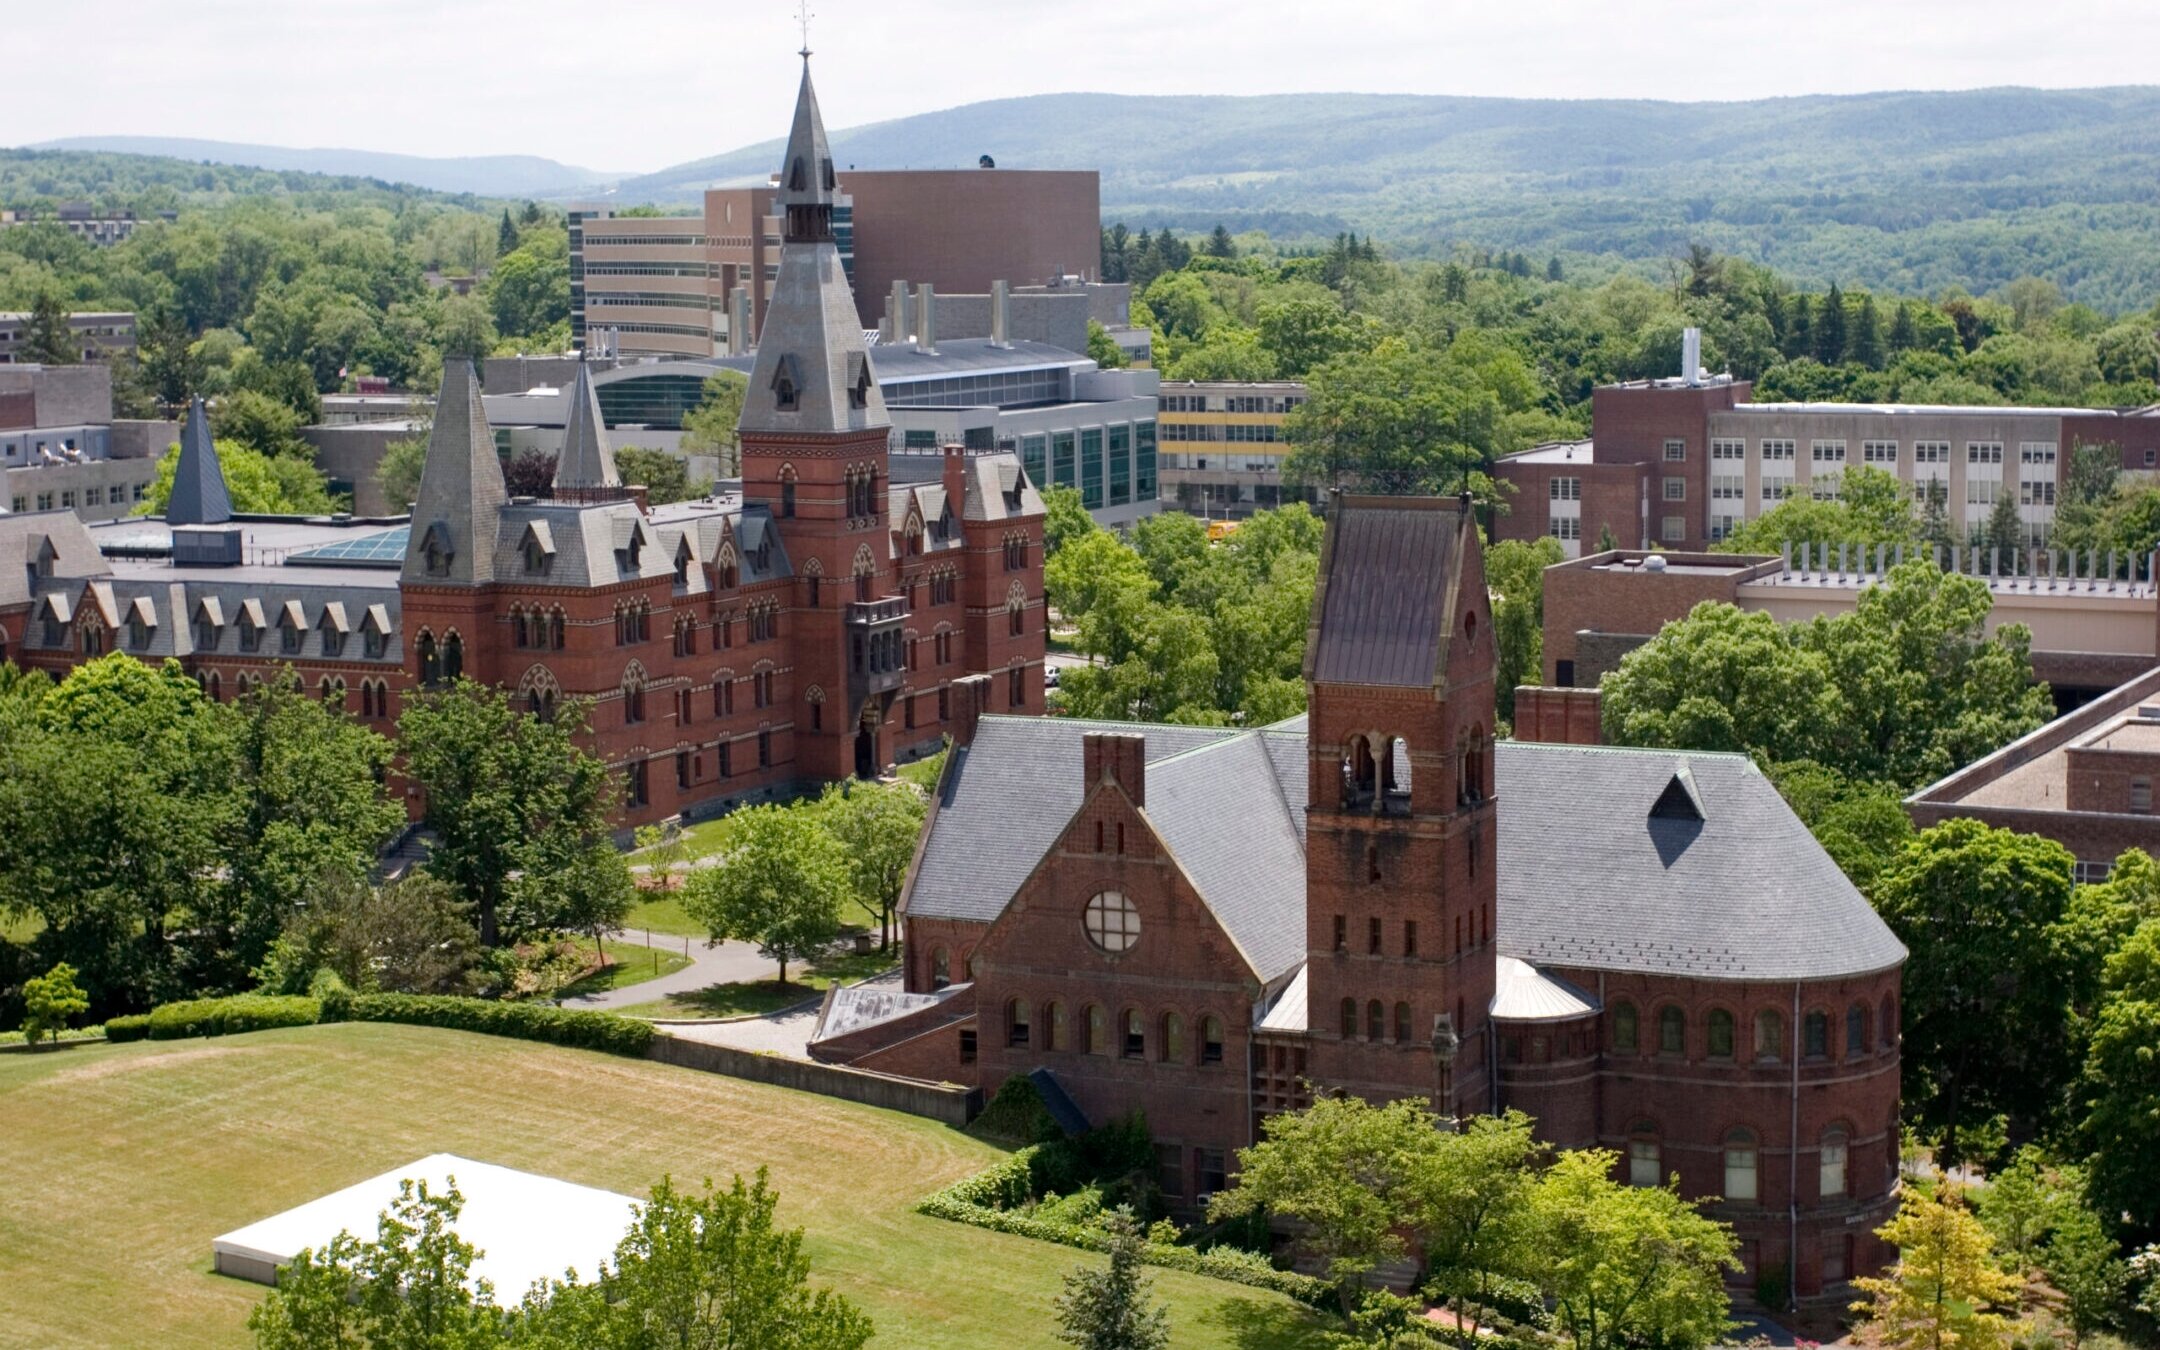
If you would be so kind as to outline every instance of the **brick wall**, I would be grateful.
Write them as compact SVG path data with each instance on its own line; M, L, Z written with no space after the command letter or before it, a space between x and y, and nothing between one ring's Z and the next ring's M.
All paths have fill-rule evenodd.
M1597 689L1541 686L1520 686L1515 692L1514 738L1518 740L1587 745L1600 744L1602 739L1600 701Z

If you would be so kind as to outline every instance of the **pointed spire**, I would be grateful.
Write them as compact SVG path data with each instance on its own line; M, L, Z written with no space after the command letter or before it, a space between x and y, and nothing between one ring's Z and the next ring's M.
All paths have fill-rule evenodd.
M452 354L446 357L443 379L410 526L410 537L403 575L407 581L442 584L482 584L494 580L494 557L507 488L470 359Z
M208 425L204 400L198 395L192 399L182 434L174 479L164 517L172 525L211 525L230 521L232 508L219 457Z
M557 499L576 500L621 489L621 482L588 365L579 360L567 411L563 449L558 457L553 483Z
M789 240L798 237L795 230L800 212L802 224L813 226L819 222L801 208L823 208L822 217L825 238L831 238L831 208L838 183L813 85L806 51L796 108L780 173L780 185L775 199L787 218Z
M889 426L885 406L872 371L853 297L832 237L832 209L837 184L806 59L777 198L786 215L779 270L762 325L739 426L744 432L849 432Z

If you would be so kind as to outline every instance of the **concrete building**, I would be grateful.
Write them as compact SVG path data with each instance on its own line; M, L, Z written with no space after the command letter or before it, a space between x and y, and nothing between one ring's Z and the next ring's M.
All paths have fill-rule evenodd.
M1182 511L1233 519L1292 501L1316 501L1316 493L1283 483L1283 460L1290 450L1283 430L1288 414L1307 399L1305 385L1299 381L1246 382L1170 381L1161 386L1160 430L1164 489Z
M861 327L873 327L894 281L927 282L941 292L986 294L1000 280L1020 286L1046 286L1066 277L1092 279L1099 256L1099 178L1095 172L980 170L867 171L839 170L833 190L834 235L844 275L853 286ZM697 214L655 218L618 216L606 207L576 207L569 212L573 345L588 348L587 333L605 329L620 354L707 357L749 350L761 328L777 278L783 227L777 208L782 187L775 184L708 189Z
M1852 611L1861 593L1899 561L1894 550L1879 555L1857 548L1835 551L1801 549L1793 557L1619 550L1582 557L1545 570L1543 656L1545 685L1590 690L1631 651L1703 601L1727 603L1790 623ZM2029 628L2034 675L2054 689L2059 703L2068 707L2104 693L2160 661L2160 590L2154 584L2156 558L2079 558L2046 554L2032 575L1981 575L1992 596L1987 631L2015 622ZM1941 566L1973 575L1981 562L1965 549L1943 554Z
M67 316L70 330L79 348L80 361L98 362L117 351L132 350L136 344L136 316L130 312L85 312L74 312ZM0 364L22 363L29 359L22 351L30 318L28 312L0 312Z
M135 213L130 211L101 211L88 202L63 203L50 216L15 210L0 211L0 229L33 224L42 221L54 222L80 240L94 247L108 247L131 237L138 223ZM176 211L160 211L157 216L166 220L176 219Z
M936 749L946 729L985 708L1034 715L1043 710L1042 502L1012 454L943 452L927 479L894 474L888 421L833 246L828 157L806 68L786 160L805 186L784 192L780 276L741 423L743 479L736 489L648 510L615 469L595 381L581 370L572 384L551 497L511 499L471 364L449 361L410 519L235 517L200 402L191 409L167 515L92 527L66 511L0 515L0 553L29 564L0 570L0 658L59 673L111 651L179 660L213 697L226 698L289 667L313 694L388 732L407 694L464 675L514 692L525 708L544 717L566 696L592 700L587 744L620 776L624 826L718 811L735 802L880 768Z
M997 1087L1023 1073L1090 1123L1145 1111L1169 1202L1190 1210L1232 1181L1235 1150L1254 1142L1263 1117L1335 1090L1382 1102L1413 1097L1452 1117L1522 1107L1554 1145L1615 1149L1623 1180L1702 1198L1741 1238L1740 1291L1778 1275L1805 1301L1837 1302L1894 1255L1872 1232L1898 1205L1900 943L1744 756L1492 741L1494 644L1476 525L1466 505L1432 499L1344 497L1331 509L1304 670L1310 713L1287 724L1247 730L992 717L961 725L902 901L908 996L847 990L827 998L810 1054L902 1076Z
M2153 785L2160 780L2160 668L2156 668L1921 790L1905 800L1908 812L1921 829L1955 817L1967 817L1995 827L2042 835L2063 844L2075 857L2079 882L2104 880L2119 855L2132 847L2160 855L2160 819L2153 815Z
M148 495L158 459L178 437L178 424L161 420L113 420L110 369L100 364L54 367L16 364L0 370L0 510L11 512L72 511L88 522L127 517Z
M1697 373L1594 389L1590 439L1543 446L1499 461L1494 474L1517 489L1507 512L1493 523L1498 540L1556 536L1571 556L1608 547L1701 548L1726 536L1734 527L1795 494L1833 500L1847 469L1864 464L1891 473L1920 496L1938 492L1951 521L1968 531L1987 519L2001 496L2014 498L2031 544L2046 543L2061 482L2078 446L2107 446L2127 472L2160 471L2160 408L2106 409L1752 402L1749 382Z

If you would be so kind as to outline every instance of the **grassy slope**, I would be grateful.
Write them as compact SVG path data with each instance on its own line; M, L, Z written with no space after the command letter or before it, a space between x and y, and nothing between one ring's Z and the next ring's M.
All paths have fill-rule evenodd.
M877 1321L881 1346L1009 1347L1054 1345L1050 1305L1076 1252L924 1218L909 1212L919 1195L988 1164L995 1151L954 1131L908 1116L654 1064L435 1029L343 1024L208 1041L88 1047L0 1061L0 1260L0 1346L240 1346L260 1287L208 1274L209 1242L217 1234L440 1149L638 1195L663 1173L691 1181L770 1165L786 1222L807 1227L815 1275L861 1302ZM1177 1345L1261 1349L1320 1345L1319 1331L1286 1299L1190 1276L1157 1271L1156 1288L1170 1300Z
M563 989L560 996L567 997L597 993L645 982L681 969L690 963L680 951L609 939L602 944L610 964L589 974Z

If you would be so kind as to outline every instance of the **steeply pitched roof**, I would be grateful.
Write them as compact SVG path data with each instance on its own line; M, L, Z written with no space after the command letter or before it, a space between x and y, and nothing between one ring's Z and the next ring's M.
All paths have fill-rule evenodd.
M1083 802L1082 737L1090 730L1134 731L1145 737L1148 774L1144 814L1210 910L1264 982L1294 970L1304 952L1304 860L1299 825L1303 788L1302 758L1294 784L1282 783L1266 731L990 717L982 720L972 745L953 750L940 805L906 902L910 915L993 921L1040 862Z
M426 584L484 584L495 579L499 524L509 496L471 362L455 355L447 359L412 519L411 541L403 569L404 580ZM430 544L446 552L449 564L443 575L431 575L426 562Z
M788 223L772 298L768 301L739 422L741 431L813 433L888 427L885 403L871 368L852 294L829 230L820 237L795 238L794 212L829 213L834 193L831 159L806 60L776 203ZM780 397L784 379L790 399Z
M1752 762L1743 756L1509 742L1494 747L1498 808L1498 944L1502 952L1536 964L1680 975L1719 980L1808 980L1872 973L1901 963L1906 951ZM1676 776L1690 788L1699 821L1671 808Z
M1441 680L1466 534L1471 527L1466 507L1443 498L1339 497L1329 517L1305 666L1307 678L1321 683L1421 688L1432 688Z
M557 461L553 484L558 493L621 487L621 482L587 363L580 360L567 406L563 446Z
M1497 939L1502 955L1532 964L1750 981L1818 980L1873 973L1901 963L1906 951L1762 775L1743 756L1547 745L1498 742ZM1132 731L1146 738L1148 768L1145 813L1205 901L1265 981L1297 967L1306 946L1303 832L1307 766L1302 718L1251 732L1158 725L987 717L970 746L953 750L938 808L906 901L910 915L988 922L998 917L1083 802L1082 735L1091 730ZM1657 806L1678 779L1700 819Z
M230 521L233 510L221 465L207 422L204 400L199 396L192 399L182 433L173 486L165 509L165 519L173 525L211 525Z

